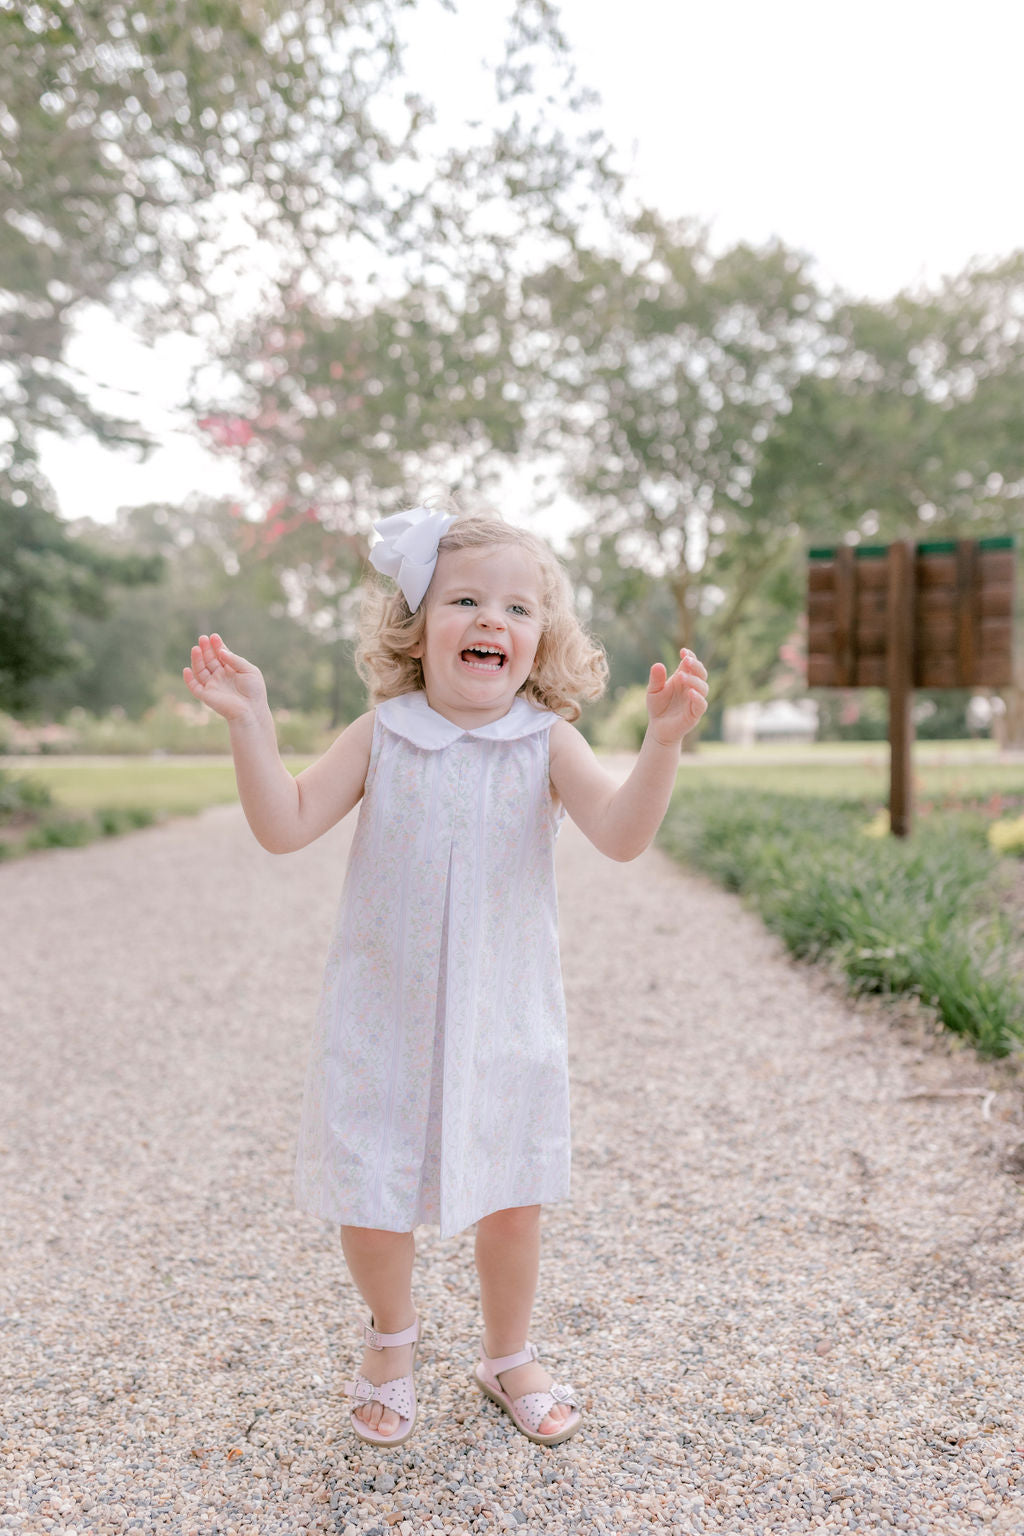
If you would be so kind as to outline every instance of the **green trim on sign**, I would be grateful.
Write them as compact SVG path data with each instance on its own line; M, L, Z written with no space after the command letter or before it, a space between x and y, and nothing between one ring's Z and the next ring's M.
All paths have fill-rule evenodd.
M1016 546L1016 537L1011 535L987 537L975 541L980 551L1013 550ZM917 543L915 547L917 554L942 554L955 553L958 547L955 539ZM891 546L852 546L856 558L874 559L886 557ZM811 560L830 560L835 558L837 546L808 548L807 558Z
M889 546L847 546L852 549L856 558L883 558L887 555ZM836 547L816 547L808 550L808 558L814 560L824 560L833 559L836 554Z

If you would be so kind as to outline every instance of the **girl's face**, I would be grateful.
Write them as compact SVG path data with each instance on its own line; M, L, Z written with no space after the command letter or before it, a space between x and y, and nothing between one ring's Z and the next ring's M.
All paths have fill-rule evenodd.
M467 730L504 717L531 672L543 628L541 573L532 555L514 545L492 545L440 553L426 597L424 636L412 654L422 660L427 701L434 710Z

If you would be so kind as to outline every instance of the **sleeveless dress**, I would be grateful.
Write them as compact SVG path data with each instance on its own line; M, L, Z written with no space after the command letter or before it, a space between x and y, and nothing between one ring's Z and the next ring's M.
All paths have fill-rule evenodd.
M567 1036L558 946L553 844L561 815L549 788L548 737L556 716L517 697L504 718L467 731L431 709L423 692L388 700L376 708L369 768L321 997L300 1122L294 1193L298 1208L337 1223L403 1232L429 1221L451 1236L497 1209L564 1199L568 1195L570 1156Z

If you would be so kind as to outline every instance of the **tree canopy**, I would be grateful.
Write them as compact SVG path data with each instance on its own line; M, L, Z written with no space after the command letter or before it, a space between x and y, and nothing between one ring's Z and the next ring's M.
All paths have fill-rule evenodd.
M283 618L282 647L310 638L332 655L334 712L345 709L340 656L371 518L436 484L475 494L526 463L542 464L586 513L573 556L581 593L623 644L675 615L663 652L684 643L702 651L715 674L718 699L747 697L769 685L803 603L802 553L807 540L1000 531L1021 524L1024 475L1018 413L1024 365L1024 255L969 270L937 291L860 304L821 290L809 259L781 243L716 249L701 228L633 207L576 83L571 56L551 0L508 0L488 109L453 133L406 64L406 24L413 15L449 16L455 0L200 0L22 1L0 13L0 482L0 705L59 699L60 684L33 685L76 658L79 684L99 700L100 674L82 663L114 584L168 576L153 605L173 628L170 601L189 611L187 582ZM61 523L38 462L40 433L85 434L146 449L139 422L108 412L66 358L69 333L85 305L105 305L148 334L173 326L203 336L212 365L193 390L198 429L242 463L261 522L199 500L177 514L143 509L104 535ZM182 543L190 518L213 564ZM123 615L144 599L130 592L114 606Z
M548 120L539 86L541 73L571 100L571 64L549 0L509 0L505 44L494 69L494 111L457 145L430 142L433 106L404 70L402 20L412 9L452 10L449 0L264 0L145 1L27 0L0 10L0 233L0 512L8 540L46 550L46 584L19 564L16 603L6 582L1 623L8 638L27 623L31 634L8 669L24 702L35 655L45 676L71 654L52 599L83 603L82 570L134 579L135 569L90 552L53 517L53 499L38 466L40 433L85 434L145 451L148 437L138 422L106 410L67 359L68 338L83 305L103 305L148 331L190 328L208 339L231 336L230 359L244 351L251 314L284 313L288 327L314 292L348 296L323 312L358 325L350 291L378 292L379 324L386 325L387 295L411 281L435 289L444 274L463 273L471 244L477 266L498 261L525 229L536 239L556 235L567 189L602 177L594 140ZM388 397L362 418L369 444L386 432ZM265 398L266 374L242 382ZM271 405L261 397L261 424L268 427ZM284 429L289 402L277 414ZM102 601L94 582L89 603ZM303 464L317 459L315 441Z

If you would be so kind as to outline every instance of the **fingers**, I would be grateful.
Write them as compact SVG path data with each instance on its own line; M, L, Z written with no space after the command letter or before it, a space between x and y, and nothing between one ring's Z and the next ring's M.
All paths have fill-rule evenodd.
M190 671L200 683L207 683L222 670L228 673L254 670L251 665L228 650L220 636L215 633L211 635L201 635L191 650L191 667L185 670Z
M706 669L693 652L684 648L680 653L681 659L675 676L679 677L685 688L701 699L702 711L707 708L708 676Z
M708 676L706 669L693 652L683 647L680 652L680 666L678 670L687 672L693 677L706 681Z
M680 650L680 662L673 676L685 677L687 681L696 686L707 681L708 674L704 666L692 651L685 648ZM665 686L667 679L667 670L662 663L656 663L651 667L649 691L656 691Z
M245 658L229 649L225 644L219 634L214 633L209 637L217 658L236 673L256 674L259 669Z
M692 690L706 698L708 691L707 672L703 665L693 653L685 649L680 652L680 663L670 678L666 677L666 669L658 663L652 668L649 692L658 692L667 688L674 693ZM660 681L655 682L655 671L660 674Z

